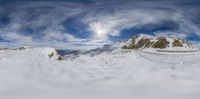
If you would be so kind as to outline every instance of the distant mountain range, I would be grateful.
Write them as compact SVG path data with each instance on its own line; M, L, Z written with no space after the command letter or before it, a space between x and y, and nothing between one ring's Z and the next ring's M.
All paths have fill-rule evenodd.
M125 50L138 50L155 49L160 51L160 52L164 50L169 49L174 50L174 52L182 51L183 52L187 52L196 49L190 42L184 39L173 37L158 37L144 34L141 34L134 36L127 40L128 41L113 44L109 45L104 45L103 47L89 50L58 50L56 51L66 59L73 59L78 57L82 55L84 55L93 56L98 55L102 53L109 53L113 52L113 51L118 49L122 51Z
M114 52L126 52L126 50L139 50L155 52L194 52L199 51L199 48L195 47L188 41L184 39L173 37L164 37L159 36L159 37L143 34L139 34L139 35L134 36L124 42L114 43L116 44L105 45L102 47L94 49L88 50L73 50L75 49L67 50L58 50L50 51L50 53L48 53L49 58L55 56L57 57L55 58L59 60L68 59L74 59L81 56L81 55L85 55L93 57L93 56L98 55L104 53L111 54ZM11 48L13 49L8 48L4 48L0 49L1 50L21 50L30 49L34 49L34 47L28 46L23 46L25 47L15 48ZM149 50L150 49L152 50Z

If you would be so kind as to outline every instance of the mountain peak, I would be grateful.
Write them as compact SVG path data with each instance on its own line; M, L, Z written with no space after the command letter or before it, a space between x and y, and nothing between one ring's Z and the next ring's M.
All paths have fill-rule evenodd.
M188 41L184 39L181 38L160 36L158 37L144 34L141 34L137 35L129 39L122 47L124 49L138 49L153 48L163 49L168 48L176 48L174 47L183 48L193 48L192 44Z

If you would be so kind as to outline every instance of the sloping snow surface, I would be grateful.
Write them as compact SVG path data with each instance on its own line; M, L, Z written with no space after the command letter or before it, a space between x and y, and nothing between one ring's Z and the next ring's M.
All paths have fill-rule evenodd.
M61 61L56 60L56 56L49 59L48 54L50 52L55 52L55 49L49 48L30 48L23 50L0 50L0 99L200 99L200 52L195 52L179 54L171 54L153 53L141 51L123 51L120 49L109 52L102 53L94 56L86 55L82 55L74 59L70 59Z

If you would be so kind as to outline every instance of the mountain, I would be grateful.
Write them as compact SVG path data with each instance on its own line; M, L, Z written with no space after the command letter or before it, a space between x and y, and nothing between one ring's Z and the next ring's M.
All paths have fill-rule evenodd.
M117 48L112 45L107 44L102 47L96 48L97 49L85 50L72 50L74 49L68 50L56 50L58 54L62 56L66 59L74 59L81 56L82 55L92 56L92 57L96 55L98 55L104 53L109 53L116 49Z
M72 50L74 49L68 50L56 50L58 54L59 54L65 58L63 59L74 59L84 55L90 56L92 57L103 53L108 54L116 52L120 53L123 52L127 52L123 50L125 49L142 50L154 52L171 52L169 51L178 52L192 52L199 51L199 49L198 48L193 46L190 42L184 39L173 37L158 37L144 34L141 34L134 36L124 42L120 42L113 44L108 44L98 48L89 50Z
M126 42L125 43L122 47L124 49L138 49L153 48L158 49L173 48L194 48L191 43L186 40L180 38L172 37L157 37L149 35L140 34L140 35L135 36L131 38Z

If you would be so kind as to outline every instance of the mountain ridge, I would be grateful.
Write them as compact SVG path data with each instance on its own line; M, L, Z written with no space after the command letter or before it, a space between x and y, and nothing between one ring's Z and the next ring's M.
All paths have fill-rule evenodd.
M144 34L140 34L135 36L134 36L127 40L123 46L121 47L124 49L138 49L153 48L157 49L174 48L176 47L181 48L194 48L194 46L188 41L184 39L175 37L161 36L157 36L159 37Z

